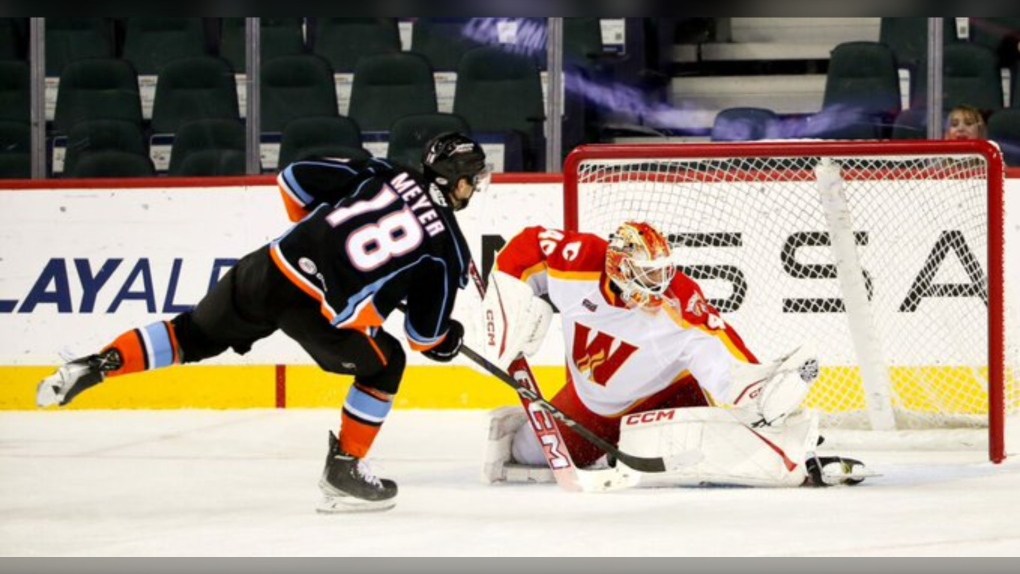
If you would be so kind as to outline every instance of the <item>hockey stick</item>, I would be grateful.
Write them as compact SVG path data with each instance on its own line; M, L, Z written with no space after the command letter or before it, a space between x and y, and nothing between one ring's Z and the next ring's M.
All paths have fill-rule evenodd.
M561 422L604 452L612 456L630 468L642 472L665 472L667 468L665 460L661 457L642 457L631 455L620 450L614 445L599 436L570 417L548 402L538 393L515 379L466 345L462 345L460 352L469 358L482 368L515 390L522 399L541 408L557 421ZM397 308L404 312L406 308L402 303L398 303Z

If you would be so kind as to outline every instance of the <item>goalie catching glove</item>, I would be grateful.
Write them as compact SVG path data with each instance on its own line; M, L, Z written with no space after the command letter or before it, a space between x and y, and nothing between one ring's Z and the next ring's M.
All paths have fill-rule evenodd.
M458 320L450 319L447 334L441 343L431 349L424 351L423 354L430 359L439 362L449 362L459 354L463 343L464 332L464 328Z
M494 270L490 275L490 283L482 302L482 352L489 361L504 370L520 355L530 356L538 350L547 331L553 314L552 307L543 299L536 296L529 285L502 271Z
M749 426L756 427L780 424L790 415L800 409L801 404L807 396L811 386L819 376L819 366L815 353L807 346L803 346L771 363L760 365L739 363L734 367L732 384L733 396L728 402L739 407L735 413Z

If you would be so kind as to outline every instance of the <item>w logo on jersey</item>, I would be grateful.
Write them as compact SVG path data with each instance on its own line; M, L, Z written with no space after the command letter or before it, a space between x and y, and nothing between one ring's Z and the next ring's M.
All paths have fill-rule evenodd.
M591 381L604 386L635 351L636 347L624 341L619 341L609 335L597 331L589 344L590 328L580 324L575 324L574 342L572 353L572 359L582 374ZM617 348L613 351L613 346L618 343Z

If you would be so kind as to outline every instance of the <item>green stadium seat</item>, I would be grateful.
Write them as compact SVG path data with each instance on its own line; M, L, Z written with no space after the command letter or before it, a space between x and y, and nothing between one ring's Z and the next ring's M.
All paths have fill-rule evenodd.
M348 115L356 122L362 131L387 131L396 119L406 115L436 113L437 109L436 91L432 68L424 56L412 53L402 52L390 54L378 54L361 58L356 67L351 90Z
M319 56L310 54L300 55L281 56L265 62L261 65L261 131L266 132L282 132L285 126L292 120L305 117L338 116L338 105L333 73L328 62Z
M246 145L246 135L244 126L240 121L221 118L212 118L188 122L180 126L174 138L168 172L169 176L204 176L245 175L246 171L245 155Z
M366 157L372 155L363 149L360 129L354 121L345 116L325 116L323 117L309 117L296 119L287 124L282 133L278 166L282 168L292 162L317 156L350 156L354 153L350 150L361 150Z
M394 53L402 51L397 18L345 18L321 17L315 19L314 29L313 52L325 58L336 73L353 73L360 58L364 56L388 53Z
M168 63L159 74L152 111L151 128L154 133L174 133L181 124L198 119L211 118L239 119L239 113L235 77L229 64L223 59L210 56L184 58Z
M131 64L123 59L96 58L73 61L67 64L61 76L60 87L57 95L54 119L55 129L66 134L77 122L98 119L119 119L142 125L142 114L137 75Z
M469 134L471 130L466 120L459 115L443 113L409 115L399 118L390 126L387 153L387 159L400 164L421 169L423 149L426 143L434 137L445 132L457 132Z

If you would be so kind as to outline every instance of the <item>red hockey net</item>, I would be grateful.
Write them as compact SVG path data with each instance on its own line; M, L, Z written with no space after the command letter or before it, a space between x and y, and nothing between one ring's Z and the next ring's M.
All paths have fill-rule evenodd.
M814 344L823 367L822 377L809 395L807 406L820 410L825 427L875 430L988 428L990 457L996 461L1004 459L1005 418L1020 411L1020 389L1013 375L1018 363L1017 344L1008 337L1004 287L1004 224L1003 163L996 147L980 142L780 142L733 144L621 145L584 146L571 154L565 168L565 227L606 235L625 219L649 221L667 234L682 259L681 269L700 283L711 301L735 327L762 361L774 358L806 341Z

